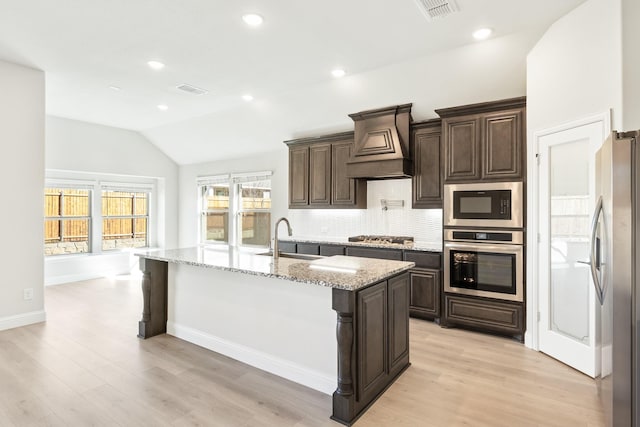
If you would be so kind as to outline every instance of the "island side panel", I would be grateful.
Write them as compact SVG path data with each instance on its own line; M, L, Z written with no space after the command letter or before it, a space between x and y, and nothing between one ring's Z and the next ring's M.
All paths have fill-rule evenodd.
M166 333L167 317L167 293L168 263L164 261L160 261L144 258L140 258L140 269L143 274L142 282L143 302L143 307L142 318L139 322L139 326L138 337L145 339L157 335Z
M169 299L167 333L256 367L331 395L336 387L337 368L336 363L335 313L331 309L331 288L322 286L270 277L175 263L169 263Z

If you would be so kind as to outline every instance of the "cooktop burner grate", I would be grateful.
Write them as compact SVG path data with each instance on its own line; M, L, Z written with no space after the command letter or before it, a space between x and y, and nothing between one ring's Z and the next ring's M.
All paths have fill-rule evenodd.
M402 244L413 243L414 239L413 237L405 236L396 236L374 235L361 235L357 236L353 236L348 238L348 242L360 242L364 243L385 244Z

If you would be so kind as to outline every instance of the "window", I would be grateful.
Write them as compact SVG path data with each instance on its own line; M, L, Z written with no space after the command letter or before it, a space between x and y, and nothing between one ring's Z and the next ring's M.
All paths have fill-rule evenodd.
M140 177L139 181L125 182L101 181L94 175L90 180L78 173L69 172L73 179L63 176L47 177L44 198L45 209L44 232L45 256L91 253L95 254L122 249L148 247L156 234L150 232L154 224L151 214L154 208L152 197L155 193L155 181L151 178Z
M238 184L239 205L240 237L239 241L240 245L246 245L269 246L270 242L271 204L271 191L270 180L247 182Z
M200 242L205 243L223 243L231 245L254 246L269 246L270 242L271 214L271 171L249 174L226 175L200 178L198 182L200 201Z
M85 253L90 252L91 200L91 190L78 188L45 188L45 228L44 232L45 240L45 255Z
M202 201L201 222L202 240L208 242L229 243L229 183L228 178L221 178L209 184L200 186L200 190Z
M148 246L148 201L149 197L147 192L102 190L102 250L105 251L124 248L136 248Z

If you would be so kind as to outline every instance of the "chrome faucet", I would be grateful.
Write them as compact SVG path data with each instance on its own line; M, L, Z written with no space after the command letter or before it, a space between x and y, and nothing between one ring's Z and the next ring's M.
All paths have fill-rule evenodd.
M279 219L278 219L275 224L274 241L272 252L273 252L273 258L274 260L278 259L279 255L278 242L278 227L280 223L280 222L284 221L286 224L288 228L288 235L291 236L292 234L292 229L288 220L284 217L283 217Z

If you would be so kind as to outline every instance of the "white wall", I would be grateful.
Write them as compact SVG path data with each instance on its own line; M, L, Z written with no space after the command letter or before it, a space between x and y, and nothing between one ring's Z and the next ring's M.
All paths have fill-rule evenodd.
M623 130L636 130L640 129L640 58L638 46L640 39L638 35L640 20L640 2L637 0L622 0L623 50Z
M256 155L248 154L243 158L181 166L179 172L179 247L187 247L197 245L198 241L198 196L196 182L197 177L202 176L233 173L264 171L272 171L272 209L271 213L272 225L279 218L287 215L288 197L288 151L286 145L282 145L278 150Z
M45 164L48 176L59 177L70 171L81 177L85 171L87 177L97 176L104 177L113 176L115 180L123 180L126 176L155 178L157 183L157 218L158 232L154 243L160 247L175 247L178 240L178 210L177 206L178 194L178 165L137 132L49 116L46 120L46 137ZM101 255L76 255L48 257L45 264L45 279L47 284L61 283L76 280L82 280L108 274L126 273L138 261L126 251L118 255L113 253Z
M527 123L530 146L534 142L533 138L534 132L605 111L610 108L614 109L612 128L620 127L622 119L621 64L620 13L620 0L589 0L553 24L530 52L527 59Z
M530 52L527 59L527 93L528 183L527 266L527 329L525 344L537 348L537 289L537 199L536 133L560 125L613 110L611 128L622 128L622 64L621 15L620 0L588 0L553 24Z
M0 210L0 232L3 243L0 247L0 256L2 271L0 278L0 330L20 326L45 320L43 286L43 211L45 96L44 72L0 61L0 139L2 146L0 160L0 181L2 185L3 206ZM25 288L33 288L33 299L25 301L22 294Z
M288 214L295 238L308 238L314 240L338 240L361 234L407 236L414 237L415 241L435 249L442 248L442 209L411 209L412 191L412 179L394 179L392 180L367 181L367 209L291 209ZM387 210L382 210L380 199L404 201L404 207L392 207Z

